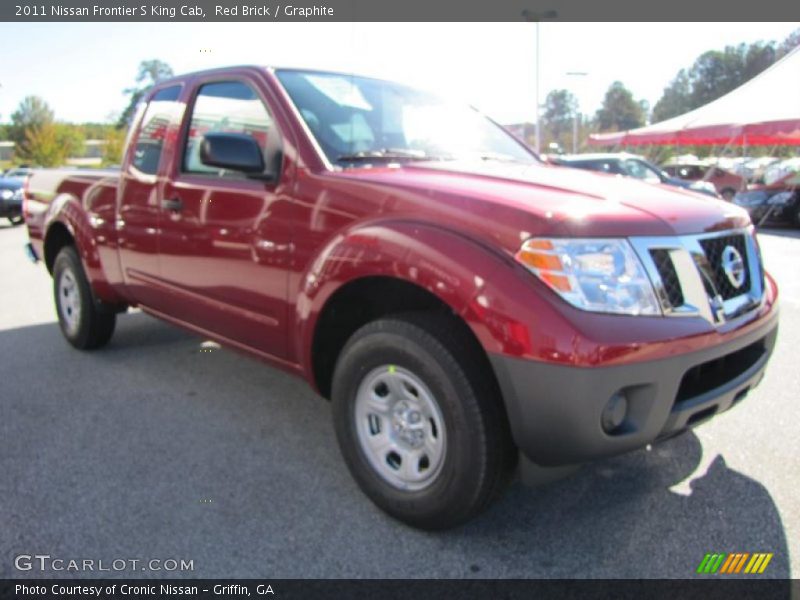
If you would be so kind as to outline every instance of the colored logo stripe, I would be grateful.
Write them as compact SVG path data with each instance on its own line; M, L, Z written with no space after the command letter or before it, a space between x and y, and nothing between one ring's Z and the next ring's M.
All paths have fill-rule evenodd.
M773 556L773 553L758 553L753 555L752 559L745 569L744 573L763 573Z
M697 573L716 573L722 563L723 559L727 556L723 553L717 554L718 553L710 554L711 553L705 555L703 560L698 567Z
M774 555L773 553L732 553L728 554L724 553L707 553L704 557L697 569L696 573L711 574L719 573L722 574L759 574L763 573Z
M728 559L725 563L719 573L725 573L729 574L738 573L742 568L750 553L733 553L735 554L730 554Z

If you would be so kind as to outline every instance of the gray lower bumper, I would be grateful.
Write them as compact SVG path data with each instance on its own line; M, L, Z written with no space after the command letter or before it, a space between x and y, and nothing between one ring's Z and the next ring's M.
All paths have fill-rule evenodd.
M745 397L747 393L761 381L777 336L777 308L756 329L728 343L704 350L659 360L612 367L580 368L519 359L498 355L489 355L503 394L515 441L524 457L539 465L547 467L575 464L640 448L660 438L667 437L726 410ZM624 422L609 433L601 426L604 410L614 394L624 395L627 406Z

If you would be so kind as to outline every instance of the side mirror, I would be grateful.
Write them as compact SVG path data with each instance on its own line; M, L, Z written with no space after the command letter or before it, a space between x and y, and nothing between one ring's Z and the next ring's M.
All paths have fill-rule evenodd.
M251 175L264 175L265 166L262 151L255 139L249 135L233 133L211 132L204 135L200 147L200 160L204 165L242 172Z

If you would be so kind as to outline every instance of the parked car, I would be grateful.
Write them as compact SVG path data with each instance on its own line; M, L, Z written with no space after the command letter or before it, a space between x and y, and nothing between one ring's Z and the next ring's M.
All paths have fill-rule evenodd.
M146 95L133 124L121 171L34 170L25 204L32 258L41 258L52 276L58 321L65 339L78 349L96 349L111 340L118 314L131 306L252 355L303 378L331 403L335 432L346 463L364 493L392 516L417 527L436 529L463 523L487 507L503 488L518 461L524 481L540 480L593 459L635 450L688 429L736 405L761 381L774 345L778 321L776 284L764 271L747 211L668 187L545 165L527 148L482 114L399 84L345 74L238 66L162 80ZM169 377L169 368L151 375Z
M649 183L663 184L687 189L715 197L718 197L716 189L712 183L701 181L687 181L671 176L654 164L639 156L627 153L595 153L591 154L566 155L553 159L553 163L565 166L636 178Z
M671 162L663 165L662 169L670 176L687 181L707 181L714 185L716 192L726 200L730 201L739 192L747 189L747 180L743 177L707 162L700 161L694 162L682 161L684 162Z
M23 182L17 179L0 178L0 218L7 218L12 225L20 225L23 221L22 211L23 189Z
M774 164L781 162L781 159L774 157L760 157L756 158L746 157L738 162L732 170L746 179L748 183L764 183L764 177L767 169Z
M734 203L746 209L755 223L785 223L800 227L800 158L794 158L771 165L765 172L764 177L765 184L751 186L750 190L737 194L734 198Z
M33 169L29 167L18 167L9 169L2 174L3 178L18 179L24 181L29 177Z

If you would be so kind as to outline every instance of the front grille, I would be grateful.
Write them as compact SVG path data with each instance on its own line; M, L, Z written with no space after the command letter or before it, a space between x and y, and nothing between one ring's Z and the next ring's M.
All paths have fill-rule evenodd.
M748 231L740 229L725 232L720 235L710 234L671 236L631 237L630 241L652 281L664 316L675 317L701 317L715 326L741 316L760 306L765 298L764 276L756 241ZM724 258L734 283L741 280L741 284L737 289L731 282L723 266ZM736 251L741 257L741 263L737 260ZM731 267L735 266L735 278Z
M703 239L699 242L705 253L710 269L710 275L716 289L724 301L746 293L750 290L750 277L745 239L742 234L733 235ZM734 287L727 277L722 264L722 253L727 246L731 246L737 250L745 262L745 276L743 284L738 288Z
M664 249L651 249L650 253L662 282L665 293L670 307L675 308L682 306L684 303L684 298L676 270L672 261L669 251Z

